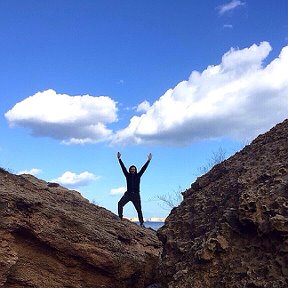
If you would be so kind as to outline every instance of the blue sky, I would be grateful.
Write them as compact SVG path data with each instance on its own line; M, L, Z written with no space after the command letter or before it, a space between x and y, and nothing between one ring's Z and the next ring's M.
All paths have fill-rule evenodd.
M227 156L234 154L252 139L288 117L288 0L230 0L226 1L146 0L80 0L47 1L29 0L1 0L0 5L0 74L1 78L0 103L0 166L16 173L29 172L46 181L56 181L67 187L80 191L84 197L114 212L126 184L115 155L119 150L126 167L134 164L140 169L147 159L148 152L153 153L153 158L141 181L141 192L144 217L160 216L165 217L170 211L161 208L157 196L189 188L199 174L199 167L205 165L212 153L220 148L225 149ZM137 216L131 203L124 207L124 215L128 217Z

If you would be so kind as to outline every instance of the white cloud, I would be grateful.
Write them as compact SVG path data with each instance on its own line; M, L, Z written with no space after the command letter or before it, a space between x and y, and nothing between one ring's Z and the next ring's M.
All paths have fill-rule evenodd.
M42 170L41 169L33 168L29 170L18 171L20 172L16 173L19 175L24 174L29 174L35 176L40 175L38 174L42 173Z
M116 83L122 85L126 82L122 79L121 79Z
M92 173L86 171L79 174L73 173L75 172L66 171L63 175L55 179L51 180L51 182L55 182L67 187L74 188L82 186L86 186L90 184L92 182L100 178Z
M202 72L193 71L187 81L182 81L175 88L170 89L155 102L151 106L147 112L139 116L133 116L128 127L117 132L114 136L113 143L132 144L145 144L149 143L169 145L184 145L199 140L226 137L231 137L235 139L250 139L267 130L277 123L283 121L288 115L288 46L283 48L280 55L264 68L263 62L272 49L268 42L263 42L259 45L254 45L244 49L232 49L223 56L220 65L210 66Z
M224 23L223 28L233 29L233 25L231 24L225 24Z
M125 193L126 189L125 187L118 187L120 188L115 188L111 189L110 193L109 194L113 196L116 195L121 195Z
M219 15L222 15L229 11L231 11L240 6L246 5L245 4L245 2L241 2L240 0L232 0L232 1L226 4L221 5L217 7L217 8Z
M87 95L79 96L71 96L64 94L57 94L54 90L50 89L45 91L36 93L35 95L29 97L18 103L4 115L12 127L16 125L29 128L34 136L47 136L62 141L67 144L72 143L94 143L107 140L111 137L112 131L107 128L106 125L117 121L117 113L116 102L106 96L102 96L96 97Z
M146 112L148 111L150 107L150 103L146 100L142 102L141 102L137 107L136 111L139 112Z
M219 65L209 66L203 71L193 71L188 79L179 83L176 87L169 89L158 100L151 104L147 100L140 103L137 108L137 114L130 119L130 124L125 128L114 133L106 125L117 121L117 103L107 96L71 96L64 94L58 94L51 89L31 96L18 103L4 115L11 125L17 125L29 128L33 135L51 137L67 144L75 144L96 143L102 141L110 141L115 144L140 144L185 145L199 140L226 137L243 140L251 139L288 117L288 46L284 47L278 57L264 67L263 62L269 54L272 48L268 42L263 42L258 45L254 44L250 48L238 49L232 48L224 54Z

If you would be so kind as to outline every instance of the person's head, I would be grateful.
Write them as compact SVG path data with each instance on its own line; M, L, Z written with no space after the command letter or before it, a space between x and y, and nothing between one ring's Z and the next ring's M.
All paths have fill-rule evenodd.
M133 165L129 167L129 173L133 174L137 173L137 169L135 165Z

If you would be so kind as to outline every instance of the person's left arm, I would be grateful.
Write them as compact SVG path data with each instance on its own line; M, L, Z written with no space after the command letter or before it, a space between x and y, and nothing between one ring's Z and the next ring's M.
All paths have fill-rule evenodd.
M152 158L152 154L150 153L149 152L148 159L139 172L138 175L141 177L147 168Z

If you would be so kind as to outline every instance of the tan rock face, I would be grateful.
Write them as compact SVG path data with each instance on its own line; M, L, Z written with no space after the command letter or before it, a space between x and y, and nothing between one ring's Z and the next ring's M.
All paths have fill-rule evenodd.
M17 176L0 169L0 287L37 287L42 288L49 287L100 287L104 288L145 287L155 281L156 274L161 245L154 231L142 228L126 220L121 221L112 213L100 207L91 204L77 192L66 189L54 183L47 183L30 175Z
M180 206L173 209L166 222L165 226L160 229L159 236L164 245L160 268L163 287L178 288L195 287L199 288L220 287L268 287L288 287L288 119L269 131L255 139L251 144L224 162L216 166L207 174L197 179L184 194L184 199Z

